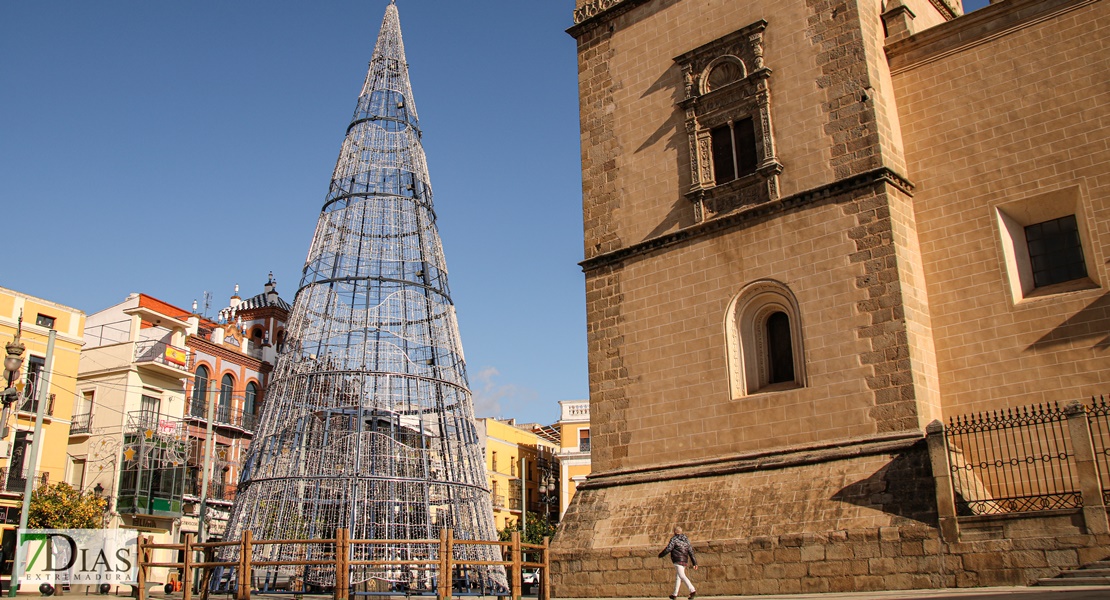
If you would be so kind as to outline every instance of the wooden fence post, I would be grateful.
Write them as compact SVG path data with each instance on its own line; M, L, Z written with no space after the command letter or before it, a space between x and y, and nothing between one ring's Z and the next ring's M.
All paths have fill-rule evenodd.
M249 600L251 588L252 560L253 545L252 534L250 530L244 530L241 539L240 558L238 570L239 575L238 579L237 600Z
M543 545L541 561L542 565L540 573L539 586L539 591L537 595L537 600L549 600L550 596L549 585L550 581L549 574L549 567L550 563L549 556L549 537L545 536L543 539Z
M447 569L449 564L448 555L450 551L450 546L448 538L448 529L444 528L440 531L439 555L439 572L437 582L437 595L440 600L449 600L451 591L450 586L451 576Z
M512 573L509 578L509 587L510 597L515 600L521 597L522 578L522 564L521 531L513 531L511 536L512 548L511 546Z
M202 575L200 579L201 588L200 592L201 596L201 600L208 600L210 592L211 583L211 579L213 572L213 567L206 566L202 568ZM213 547L205 545L203 549L203 563L213 562Z
M186 533L184 537L184 546L183 553L184 555L182 567L182 580L183 600L191 600L192 596L192 572L193 533Z
M334 550L335 554L335 577L334 596L335 600L346 600L349 592L348 588L350 577L349 571L348 548L348 534L346 528L340 528L336 530L335 546Z
M1082 511L1086 529L1088 534L1103 534L1110 533L1110 524L1108 520L1095 453L1085 406L1076 400L1063 408L1067 419L1066 425L1072 443L1083 506Z
M140 600L146 600L146 550L147 540L146 536L140 534L138 537L137 553L138 563L137 584L136 597Z

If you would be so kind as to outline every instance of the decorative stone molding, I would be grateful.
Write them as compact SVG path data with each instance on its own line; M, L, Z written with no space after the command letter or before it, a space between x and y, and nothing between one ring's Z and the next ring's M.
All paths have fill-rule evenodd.
M585 32L605 22L610 22L615 18L650 0L595 0L574 10L573 17L575 25L567 29L567 33L576 38Z
M624 0L596 0L576 9L573 14L574 23L578 24L590 18L594 17L620 3Z
M772 71L764 65L763 34L768 22L761 20L675 58L683 73L684 97L678 104L685 112L691 166L691 187L686 195L693 205L695 220L699 222L744 208L778 199L778 176L783 167L776 155L770 107L769 77ZM711 143L711 129L751 118L754 126L758 164L755 171L721 184L715 182Z

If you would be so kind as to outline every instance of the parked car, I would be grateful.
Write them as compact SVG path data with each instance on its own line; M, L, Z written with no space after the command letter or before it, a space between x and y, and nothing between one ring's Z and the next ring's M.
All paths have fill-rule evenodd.
M537 591L539 580L538 570L533 569L529 570L525 569L522 574L522 590L523 594L532 594Z

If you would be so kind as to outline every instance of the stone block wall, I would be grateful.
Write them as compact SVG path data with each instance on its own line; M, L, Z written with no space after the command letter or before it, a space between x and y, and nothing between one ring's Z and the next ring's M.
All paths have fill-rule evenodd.
M698 571L687 571L702 596L855 592L953 587L1022 586L1110 555L1110 536L1074 534L946 544L939 539L935 528L907 525L830 531L818 534L795 534L693 543L700 564ZM552 592L557 598L630 597L662 597L672 592L675 574L668 558L657 557L665 539L657 546L583 551L557 557L552 567Z

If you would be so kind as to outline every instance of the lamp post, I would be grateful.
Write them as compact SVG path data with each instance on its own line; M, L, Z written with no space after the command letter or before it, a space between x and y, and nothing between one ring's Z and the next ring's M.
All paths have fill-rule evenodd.
M558 486L559 482L549 470L545 470L539 487L540 497L540 502L545 505L545 516L548 522L551 522L552 505L558 502Z
M21 343L22 310L17 325L17 330L13 340L5 345L7 355L4 360L4 375L6 383L5 389L0 394L0 402L3 406L2 420L0 420L0 440L6 439L8 432L7 424L11 409L11 404L17 400L23 386L18 376L22 366L25 345Z

